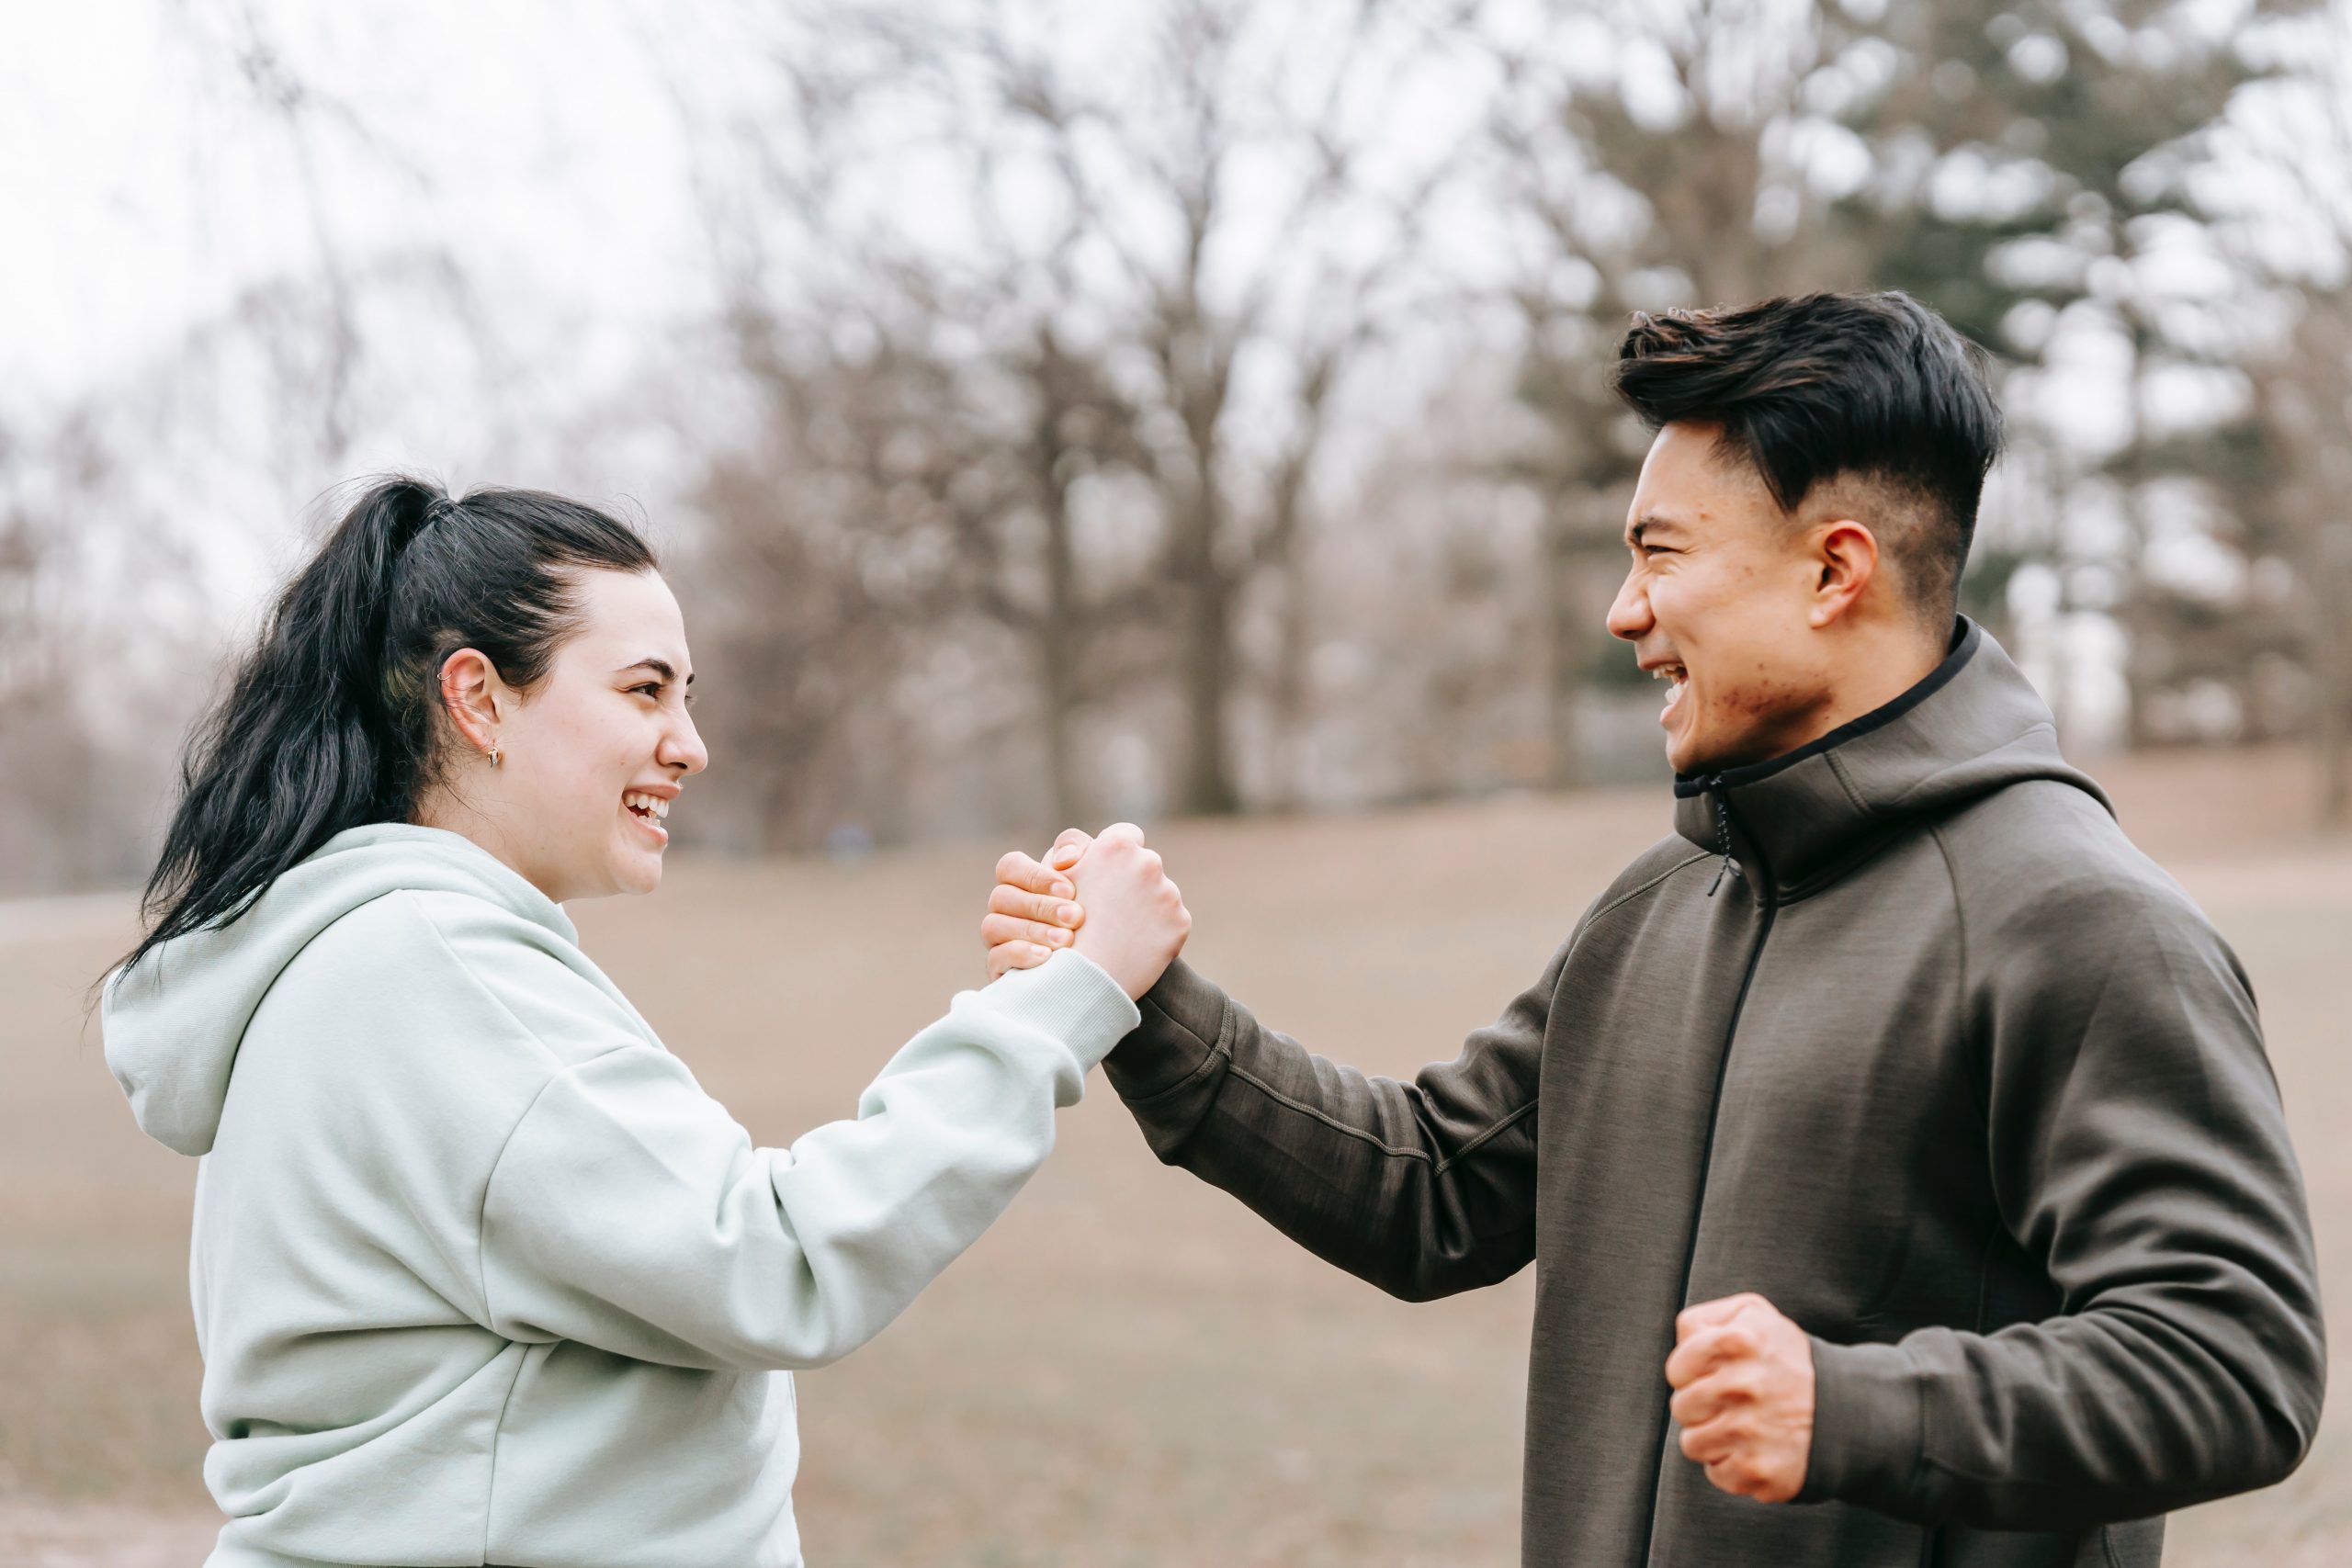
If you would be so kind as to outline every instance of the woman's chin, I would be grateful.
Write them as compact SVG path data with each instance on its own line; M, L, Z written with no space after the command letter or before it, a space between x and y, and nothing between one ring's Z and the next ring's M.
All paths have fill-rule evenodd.
M662 858L659 852L649 854L640 852L630 857L621 865L616 868L616 891L624 894L646 894L657 890L662 876Z

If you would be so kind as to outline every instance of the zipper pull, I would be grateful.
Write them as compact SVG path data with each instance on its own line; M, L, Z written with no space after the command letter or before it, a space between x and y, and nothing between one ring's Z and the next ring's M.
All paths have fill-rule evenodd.
M1705 895L1711 898L1715 896L1726 876L1740 876L1744 873L1732 854L1732 840L1727 808L1721 792L1721 775L1711 782L1711 794L1715 803L1720 843L1723 860Z

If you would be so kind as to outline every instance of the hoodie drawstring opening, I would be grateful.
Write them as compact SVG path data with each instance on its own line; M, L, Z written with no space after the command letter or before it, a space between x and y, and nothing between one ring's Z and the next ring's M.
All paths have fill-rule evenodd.
M1707 890L1707 897L1714 897L1726 876L1739 876L1744 873L1733 854L1733 844L1727 807L1722 792L1720 776L1711 784L1711 796L1714 803L1720 848L1723 859Z

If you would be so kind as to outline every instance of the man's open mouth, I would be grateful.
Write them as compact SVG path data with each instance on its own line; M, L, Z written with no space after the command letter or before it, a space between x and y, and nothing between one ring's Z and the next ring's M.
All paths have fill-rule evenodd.
M1661 718L1674 711L1688 687L1688 670L1679 663L1668 663L1654 667L1650 671L1654 677L1669 682L1669 690L1661 712Z

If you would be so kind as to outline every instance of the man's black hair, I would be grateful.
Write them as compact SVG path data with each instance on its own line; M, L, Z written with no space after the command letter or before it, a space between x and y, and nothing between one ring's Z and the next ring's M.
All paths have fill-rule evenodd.
M1620 395L1654 432L1674 421L1719 424L1724 450L1753 468L1782 511L1793 513L1818 484L1845 475L1871 481L1891 492L1898 515L1867 519L1894 559L1907 599L1938 627L1949 625L1975 525L1984 479L2001 445L2001 417L1988 386L1984 355L1933 312L1900 292L1817 293L1726 309L1637 313L1622 344L1613 384Z

